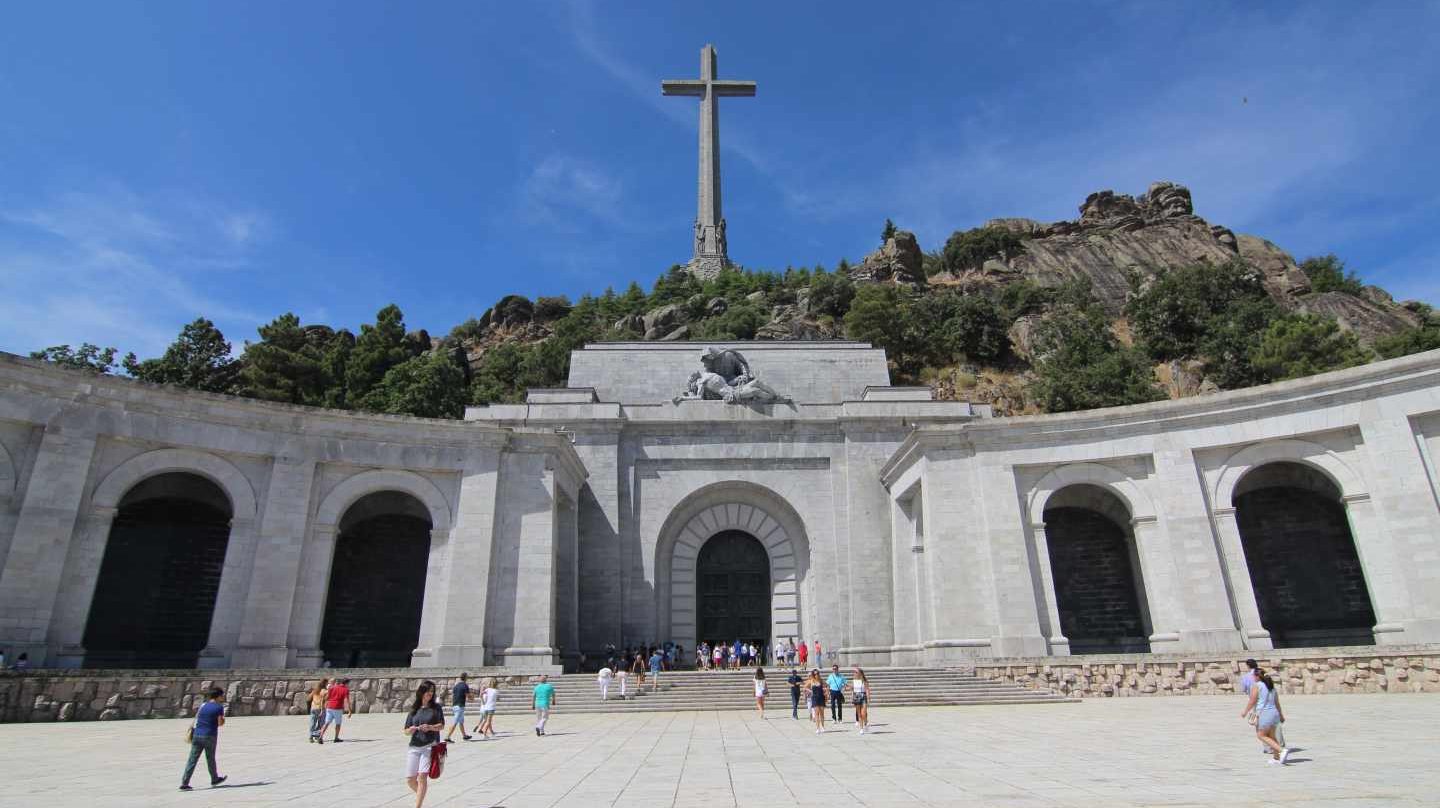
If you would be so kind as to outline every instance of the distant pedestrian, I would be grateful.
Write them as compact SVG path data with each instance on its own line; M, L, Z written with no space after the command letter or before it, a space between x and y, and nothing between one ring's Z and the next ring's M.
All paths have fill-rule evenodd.
M324 743L322 735L324 725L326 701L329 682L327 678L321 678L309 692L310 725L309 732L309 743Z
M642 653L637 651L631 663L631 672L637 674L637 694L642 693L645 682L646 663L645 658Z
M544 736L546 724L552 710L557 703L555 688L548 681L548 676L542 674L539 678L539 682L534 688L532 694L532 709L536 712L536 720L535 731L537 736Z
M609 688L614 675L614 673L608 666L602 668L599 672L597 678L597 683L599 687L599 691L602 702L607 701Z
M826 679L826 684L829 691L829 696L832 720L838 723L843 723L844 688L846 684L846 679L840 672L837 666L832 666L832 671Z
M808 692L808 702L813 722L816 728L816 734L821 734L824 730L824 709L825 705L824 686L818 669L813 668L806 682L806 688Z
M437 748L441 746L440 732L445 726L444 712L435 697L437 687L433 681L425 680L418 687L409 712L404 722L403 733L409 736L405 773L407 785L416 796L415 807L421 808L426 797L432 760ZM438 754L444 753L442 748Z
M798 720L798 709L801 697L801 687L804 681L796 668L791 668L787 681L790 687L790 696L792 704L792 719Z
M650 670L650 674L652 678L652 692L658 691L660 680L660 676L664 658L662 652L657 648L651 656L649 662Z
M627 698L627 682L628 676L624 666L620 664L615 671L615 677L618 681L619 687L619 695L621 699Z
M868 679L862 668L856 665L851 683L853 704L856 715L856 721L859 726L859 734L865 734L868 727L868 710L871 694Z
M1253 658L1245 660L1246 671L1241 678L1239 688L1241 694L1248 697L1251 693L1257 678L1256 673L1259 668L1258 662ZM1257 713L1251 712L1247 718L1247 722L1254 728L1258 718ZM1272 750L1262 740L1260 750L1264 754L1272 754ZM1283 745L1283 741L1277 736L1277 740Z
M204 754L212 788L221 785L227 778L218 774L216 759L216 751L219 729L225 722L224 709L225 691L217 687L213 687L206 692L207 700L198 710L191 730L189 756L183 773L179 791L192 791L190 781L197 763L202 753Z
M1251 688L1249 699L1240 717L1247 719L1252 712L1256 715L1256 735L1272 752L1272 763L1286 764L1292 750L1281 745L1275 738L1275 731L1285 721L1273 680L1261 669L1257 667L1255 684Z
M0 670L4 670L6 667L6 655L4 649L0 647Z
M30 667L28 652L22 652L18 656L14 665L14 670L22 672L27 671Z
M477 732L482 735L482 739L495 737L495 732L493 726L493 721L498 699L497 679L491 677L486 680L481 695L480 722L477 727Z
M764 719L765 699L768 692L764 669L757 667L754 676L754 686L757 711L762 719Z
M715 670L721 669L723 664L724 652L721 644L717 643L713 648L712 653L712 669Z
M792 637L787 640L785 652L786 658L786 664L793 667L797 662L797 650Z
M353 704L348 686L349 678L340 678L328 688L326 698L325 724L321 728L322 738L326 728L334 726L333 739L335 743L343 742L339 735L344 718L347 714L353 716Z
M797 648L798 665L803 668L807 663L808 652L806 643L801 642Z
M449 743L454 732L458 727L464 740L471 740L471 736L466 733L464 723L466 715L466 708L470 690L468 683L468 673L462 672L459 677L459 681L452 687L452 700L453 722L446 733L445 742Z
M812 664L818 667L823 666L825 661L823 656L823 652L821 644L818 640L813 640L811 651Z

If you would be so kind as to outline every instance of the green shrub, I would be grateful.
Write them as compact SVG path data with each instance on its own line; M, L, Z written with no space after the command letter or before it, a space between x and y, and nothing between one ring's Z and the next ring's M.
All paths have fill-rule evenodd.
M1363 364L1370 360L1370 354L1361 346L1353 333L1341 330L1335 321L1307 314L1283 316L1271 322L1252 351L1250 360L1256 371L1266 381L1281 381Z
M1067 307L1053 313L1037 326L1035 340L1036 347L1035 380L1030 387L1030 396L1049 412L1059 412L1124 405L1157 400L1164 396L1155 384L1150 365L1143 353L1138 350L1121 346L1111 332L1107 318L1098 308L1080 309Z
M1334 291L1359 296L1364 285L1353 271L1347 272L1343 261L1333 254L1307 258L1299 266L1310 280L1312 291L1317 293Z
M942 252L943 267L952 272L960 272L978 268L987 260L994 258L1009 259L1023 252L1023 241L1020 236L1004 228L992 227L984 227L963 231L956 231L947 240Z
M1232 262L1219 266L1203 263L1158 272L1148 286L1132 295L1125 310L1137 344L1156 360L1166 360L1195 356L1211 327L1212 319L1223 315L1229 307L1269 300L1258 273L1242 262Z

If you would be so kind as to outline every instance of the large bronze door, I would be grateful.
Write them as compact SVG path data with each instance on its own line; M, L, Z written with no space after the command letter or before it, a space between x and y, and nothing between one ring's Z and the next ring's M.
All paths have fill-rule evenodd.
M770 630L770 582L768 554L762 544L750 534L739 531L724 531L710 538L701 549L697 563L698 640L712 642L731 642L737 639L762 644L767 641Z

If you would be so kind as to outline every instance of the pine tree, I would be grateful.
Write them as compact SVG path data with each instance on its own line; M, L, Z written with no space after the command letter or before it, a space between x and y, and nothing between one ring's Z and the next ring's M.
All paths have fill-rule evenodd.
M896 235L897 229L895 225L891 219L886 218L881 241L882 246Z
M390 369L414 356L412 345L407 342L402 312L396 305L390 304L377 312L375 324L362 324L360 333L346 365L345 376L346 397L352 402L362 401L367 393L379 382Z
M286 313L258 330L260 342L247 344L242 357L243 368L240 375L240 391L242 395L260 399L298 404L321 404L324 396L324 378L319 353L312 344L295 313Z
M239 378L240 363L231 357L231 345L211 320L199 318L183 327L178 337L159 358L137 361L133 353L126 355L123 365L126 371L132 376L143 381L162 384L169 384L211 392L233 392Z

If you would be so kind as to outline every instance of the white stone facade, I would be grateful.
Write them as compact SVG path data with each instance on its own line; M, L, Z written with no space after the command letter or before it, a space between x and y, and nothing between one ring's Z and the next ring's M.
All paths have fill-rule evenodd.
M543 671L605 646L673 640L690 650L701 637L700 555L708 539L736 530L757 538L768 556L769 636L820 641L843 660L872 665L948 664L963 658L1069 655L1045 514L1059 507L1089 507L1124 531L1148 646L1153 653L1213 653L1271 649L1272 633L1262 621L1235 505L1253 469L1286 462L1315 472L1342 505L1374 619L1376 645L1440 643L1440 496L1433 459L1440 439L1440 351L1296 381L1205 397L1081 413L994 420L985 407L929 400L929 390L890 387L882 352L854 342L737 344L759 378L795 402L760 406L669 400L682 390L703 346L681 343L602 343L574 353L569 388L531 391L527 404L471 408L464 422L363 415L216 396L67 371L0 354L0 647L46 667L86 664L86 625L112 526L135 486L162 473L190 473L218 485L230 503L229 536L201 667L318 667L336 544L352 506L377 491L404 494L431 528L414 667L500 666Z

